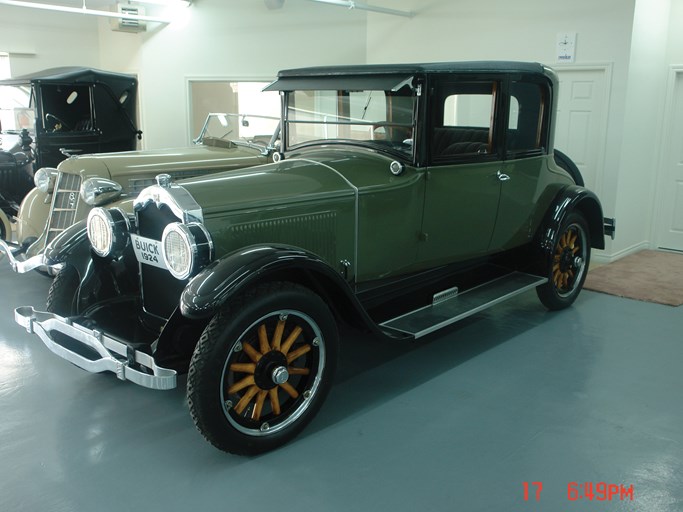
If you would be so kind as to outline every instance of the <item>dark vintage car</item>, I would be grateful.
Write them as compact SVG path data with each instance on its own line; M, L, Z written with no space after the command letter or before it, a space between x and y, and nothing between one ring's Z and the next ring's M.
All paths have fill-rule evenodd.
M0 239L8 238L9 219L16 213L20 202L33 186L34 171L43 168L54 168L69 155L134 150L142 133L136 128L137 77L88 68L66 67L50 69L19 77L0 81L0 137L2 144L0 151L0 206L2 213Z
M283 92L282 146L276 162L172 184L165 174L136 198L133 215L118 209L93 208L86 220L68 229L47 248L46 263L60 270L49 291L46 313L27 306L15 310L15 320L37 336L56 354L91 372L112 371L121 379L156 389L175 388L177 372L188 372L187 395L192 418L202 435L217 448L239 454L254 454L278 447L298 434L319 410L333 380L340 343L337 326L343 321L387 339L412 341L532 288L551 311L572 305L586 277L592 248L604 248L604 236L614 232L612 219L604 219L599 199L553 159L553 135L558 83L554 71L540 64L508 62L457 63L313 68L282 71L269 89Z

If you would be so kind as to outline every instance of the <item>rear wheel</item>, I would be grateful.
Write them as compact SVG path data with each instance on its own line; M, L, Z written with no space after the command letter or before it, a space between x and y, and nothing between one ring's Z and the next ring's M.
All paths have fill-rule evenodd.
M338 351L338 335L334 317L322 299L305 287L289 283L267 283L232 301L214 317L204 331L193 354L188 375L188 399L190 411L196 426L208 441L218 448L235 454L250 455L274 449L298 435L316 414L329 390L336 367Z
M557 310L565 308L572 304L582 289L588 270L590 258L590 242L587 224L582 214L578 212L572 212L567 217L558 231L553 242L553 252L546 264L546 274L548 278L548 282L536 288L539 299L549 310Z

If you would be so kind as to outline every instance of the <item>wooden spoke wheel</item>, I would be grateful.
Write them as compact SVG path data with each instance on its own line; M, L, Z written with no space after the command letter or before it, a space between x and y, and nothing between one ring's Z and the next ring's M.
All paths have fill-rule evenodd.
M321 377L325 370L325 344L320 328L310 317L299 311L282 310L273 312L255 322L233 346L225 364L221 389L224 412L236 429L250 435L266 435L285 429L299 418L310 405L319 388Z
M305 287L289 283L267 283L259 286L225 305L204 330L193 355L188 376L188 401L195 424L206 439L220 449L237 454L255 454L276 448L296 436L316 414L328 392L335 369L338 350L338 336L334 317L323 300Z
M548 267L548 282L537 288L538 296L544 305L551 310L561 309L573 303L582 288L587 274L590 257L590 242L586 223L582 215L577 212L571 212L556 235L553 252Z

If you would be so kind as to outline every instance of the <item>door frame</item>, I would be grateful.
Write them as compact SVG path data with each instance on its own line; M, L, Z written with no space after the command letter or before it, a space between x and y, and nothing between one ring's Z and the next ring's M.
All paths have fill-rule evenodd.
M604 98L606 107L598 131L601 144L599 145L598 156L596 164L595 189L592 191L602 198L604 187L605 150L607 146L607 139L609 119L611 110L613 63L598 63L586 65L552 65L558 76L558 82L563 71L602 71L604 78Z
M666 196L668 175L669 171L667 161L667 157L672 146L673 141L670 136L674 121L674 116L672 109L676 87L676 83L679 77L683 77L683 64L670 66L667 82L663 116L660 128L660 146L655 167L656 171L656 183L654 207L655 209L652 219L651 232L651 237L652 241L650 245L652 249L658 249L663 236L663 230L666 223L664 216L663 200ZM681 85L683 88L683 80L681 80Z

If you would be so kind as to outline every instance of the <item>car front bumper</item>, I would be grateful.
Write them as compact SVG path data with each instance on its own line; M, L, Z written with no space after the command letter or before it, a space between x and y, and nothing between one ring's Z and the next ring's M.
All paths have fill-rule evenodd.
M0 240L0 254L4 252L8 260L13 271L20 273L26 273L36 269L44 269L48 267L44 254L41 253L24 260L18 258L23 254L24 248L7 242L3 240ZM49 268L52 271L58 271L59 267L55 266Z
M31 306L15 308L15 321L29 332L37 335L52 352L86 371L96 373L109 371L115 373L119 379L130 381L141 386L157 390L168 390L176 387L176 371L157 366L152 355L137 350L97 330L90 329L61 316L47 312L37 311Z

